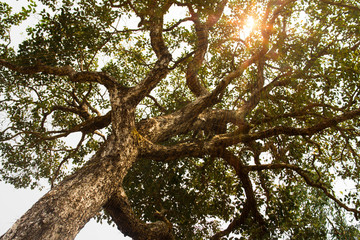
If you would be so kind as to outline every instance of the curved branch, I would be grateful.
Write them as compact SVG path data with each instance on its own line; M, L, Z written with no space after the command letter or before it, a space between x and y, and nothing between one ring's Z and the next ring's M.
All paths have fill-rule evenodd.
M88 112L81 108L70 107L66 106L56 105L52 107L51 107L50 111L43 114L43 117L40 124L41 128L44 129L45 122L48 116L53 112L59 110L65 112L70 112L76 114L86 120L90 118L90 114Z
M70 81L75 82L96 82L102 84L108 88L112 87L115 85L119 85L116 80L109 76L105 73L101 72L77 72L70 66L55 67L39 64L31 66L19 66L3 59L0 59L0 66L2 66L22 74L33 75L33 74L42 73L61 77L65 76L69 77Z
M110 215L120 231L126 236L130 236L132 238L136 240L146 240L150 239L169 240L174 239L172 231L172 224L168 221L159 221L152 223L145 223L140 220L133 212L128 199L124 190L121 186L117 193L113 195L110 199L104 206L105 211Z
M81 138L78 143L75 149L73 149L69 155L64 158L59 164L55 172L54 173L50 183L52 188L54 187L54 183L56 180L58 176L62 166L67 162L69 158L77 152L81 146L85 138L85 134L82 134Z
M261 55L261 51L257 51L259 52L254 53L250 58L244 61L240 64L239 64L235 70L229 73L221 80L216 88L212 91L211 95L220 96L223 94L227 86L235 79L241 76L243 73L247 68L258 60L262 54Z
M212 98L213 97L208 95L199 97L194 101L188 104L184 107L177 111L167 115L149 119L144 120L140 122L137 127L138 131L148 139L153 142L158 142L163 141L167 139L180 133L188 132L192 125L198 117L206 107L215 103L216 99Z
M150 19L151 23L150 27L150 31L151 45L158 59L160 59L164 57L165 56L170 56L171 58L171 55L166 45L162 35L163 31L163 16L159 17L155 17L153 15Z
M165 33L167 31L170 31L174 29L182 23L188 21L192 20L192 18L190 17L186 17L188 18L181 19L173 25L168 28L164 29Z
M75 75L76 71L72 68L69 66L58 67L54 67L43 65L38 64L33 66L29 66L23 67L25 66L19 66L3 59L0 59L0 65L5 67L11 70L15 71L19 73L33 75L31 74L42 73L49 74L57 76L71 76Z
M208 46L208 40L209 30L219 19L222 14L226 4L227 4L227 0L223 0L217 7L214 12L214 13L209 15L207 19L206 23L201 23L198 15L189 5L188 7L192 17L192 19L195 25L195 29L197 37L195 54L192 60L189 62L186 73L186 81L189 88L196 96L200 96L208 94L208 90L201 84L198 78L198 72L203 63Z
M166 109L162 106L161 105L157 100L156 98L149 94L150 95L145 96L151 99L154 103L154 104L161 112L166 113Z
M284 127L286 126L280 127L276 127L265 131L252 134L252 138L256 139L260 139L280 134L293 135L312 135L321 131L327 128L336 126L337 124L360 116L360 109L355 109L355 110L347 112L332 118L328 118L321 121L319 123L307 128L302 128Z
M199 70L203 63L205 55L207 51L208 43L208 31L204 25L200 23L200 22L197 18L195 14L193 14L193 18L197 19L194 21L195 25L195 28L197 36L196 48L195 53L193 59L189 63L187 67L186 76L186 81L187 85L192 92L197 96L206 95L208 91L200 82L197 75Z
M260 57L260 52L258 52L249 59L238 66L236 70L226 75L216 88L212 92L202 96L200 96L194 101L177 111L168 115L142 121L138 129L140 132L152 141L157 142L168 138L181 132L188 131L189 127L205 109L214 105L219 102L226 88L231 82L233 80L238 77L252 64ZM246 108L235 111L232 114L237 120L233 122L236 122L244 123Z
M265 234L266 230L266 223L263 217L259 211L257 207L257 204L256 199L251 180L248 174L249 172L250 171L246 171L246 167L241 161L241 160L232 153L230 151L224 150L226 151L221 152L220 157L222 157L229 165L233 167L236 172L237 175L242 183L242 187L244 188L247 199L249 202L251 211L252 211L254 219L261 227L261 229Z
M144 97L148 96L151 91L156 87L158 83L166 77L169 72L168 66L171 60L171 55L162 55L158 61L156 63L154 67L141 82L137 85L130 91L129 90L129 95L127 99L130 103L135 105L139 103Z
M69 129L60 130L58 131L39 132L31 131L22 131L17 133L12 136L5 138L1 139L1 141L6 141L12 139L17 136L23 134L31 134L42 140L46 141L47 140L53 140L59 138L65 137L72 133L77 132L81 132L84 134L92 133L96 131L97 130L107 127L111 122L111 111L110 111L105 115L91 118ZM58 135L46 136L50 134L56 134Z
M260 120L259 120L252 122L252 124L257 125L264 124L262 123L267 123L278 120L284 118L293 118L307 116L311 115L316 116L320 116L318 117L324 118L323 116L310 111L311 110L318 107L329 108L332 110L336 111L345 112L344 109L332 106L327 104L319 103L313 102L315 103L310 103L302 108L298 109L295 111L274 116L268 116Z
M228 146L236 144L241 142L245 143L251 141L259 139L263 139L282 134L290 136L310 136L322 131L328 128L333 127L340 123L360 116L360 109L355 109L355 110L347 112L332 118L328 118L321 121L319 123L309 127L301 128L282 126L275 127L267 130L246 134L240 134L238 135L234 133L217 135L211 141Z
M143 144L140 149L140 155L143 157L149 158L160 161L169 161L181 157L201 157L201 156L219 151L225 147L238 144L239 143L248 143L255 140L267 138L278 135L283 134L291 136L301 135L310 136L327 128L336 126L338 123L360 116L360 109L356 109L333 118L324 120L319 123L307 128L298 128L283 126L277 127L259 132L252 133L248 133L249 128L244 122L243 129L239 129L241 133L234 133L220 134L216 135L209 140L180 143L173 146L166 146L152 143L174 136L172 130L176 133L180 133L183 131L182 127L188 129L194 126L194 121L190 122L186 122L191 126L183 125L177 125L177 118L172 116L169 120L169 116L160 117L156 119L147 120L142 124L138 124L140 134L143 134ZM165 126L167 129L163 131L158 130ZM153 134L158 131L160 133ZM197 121L204 121L200 119Z
M194 55L195 51L191 51L191 52L186 54L185 56L181 57L175 61L174 62L173 66L170 67L169 70L172 70L176 68L179 64L183 62L189 58L193 55Z
M228 235L243 224L244 224L251 210L248 198L245 203L240 216L233 219L233 220L228 226L225 230L218 232L209 239L213 240L220 240L221 238L222 237Z
M257 63L258 67L257 74L257 79L253 90L252 91L248 101L247 100L245 104L241 105L243 106L238 110L242 112L245 117L250 112L257 106L260 101L261 97L261 91L264 87L265 78L264 75L264 66L265 62L264 58L260 58Z
M221 157L225 159L227 163L233 167L236 173L240 180L245 191L246 197L246 201L243 209L241 215L233 220L226 229L215 234L211 239L213 240L217 240L224 236L229 234L245 222L250 212L252 212L254 219L261 227L261 230L264 234L266 231L266 225L265 221L263 217L257 208L257 204L254 191L252 185L248 172L245 165L243 165L239 158L237 158L234 154L229 151L224 150L220 155Z
M163 16L151 16L151 24L149 24L150 32L151 45L158 59L158 60L153 68L147 75L138 85L134 87L130 93L130 102L136 104L139 102L150 93L152 89L156 87L159 82L166 77L170 70L168 67L169 64L172 59L172 56L169 51L166 45L162 35L163 29Z
M309 176L308 172L295 165L283 163L276 163L272 164L256 165L246 166L246 170L249 171L274 170L272 169L290 169L294 171L300 175L309 186L320 189L324 194L335 202L341 207L350 212L354 213L356 218L360 217L360 210L354 209L356 208L351 208L346 205L343 203L332 194L329 192L327 188L317 181L316 182L312 180Z
M209 97L198 97L195 101L190 103L185 107L173 113L166 115L140 121L137 125L137 128L140 133L149 140L153 142L162 142L174 136L187 133L191 131L196 131L208 129L210 130L218 123L217 127L221 125L226 129L226 124L231 123L235 125L239 128L239 132L247 133L250 128L246 122L241 119L241 115L238 111L230 110L223 110L215 109L202 112L207 106L212 104L214 100ZM226 132L215 132L217 134Z

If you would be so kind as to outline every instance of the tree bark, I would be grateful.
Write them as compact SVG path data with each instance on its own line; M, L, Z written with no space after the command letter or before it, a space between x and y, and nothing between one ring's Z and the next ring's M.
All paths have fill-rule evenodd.
M121 185L122 181L138 154L137 139L133 133L135 124L132 110L126 110L122 109L121 113L113 114L117 121L116 127L118 127L106 141L97 153L80 169L65 179L45 195L29 210L0 238L1 240L16 239L74 239L77 234L92 217L99 212Z
M123 188L120 187L117 193L113 195L111 199L107 203L104 207L105 211L110 215L120 231L126 236L129 236L133 239L138 240L170 240L174 239L172 231L172 224L166 219L161 219L158 221L151 223L146 223L142 221L137 217L133 211Z

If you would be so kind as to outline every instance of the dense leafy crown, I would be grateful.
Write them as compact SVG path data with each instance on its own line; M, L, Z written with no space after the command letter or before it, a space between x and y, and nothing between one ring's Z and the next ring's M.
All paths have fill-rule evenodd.
M163 80L138 104L136 118L139 141L150 141L174 152L160 156L148 150L142 152L125 179L124 186L134 209L140 218L146 221L155 221L157 211L162 211L172 224L176 236L180 239L218 238L232 233L245 238L338 239L354 239L360 235L355 218L360 217L360 159L359 155L360 115L360 4L354 0L260 0L199 1L167 0L156 1L140 0L41 0L13 13L7 3L0 3L0 46L1 156L1 179L18 187L37 187L41 179L47 179L52 186L65 176L83 165L112 131L110 97L105 83L86 76L91 73L104 74L129 89L138 85L156 66L157 59L166 51L172 55ZM188 114L182 121L181 130L151 139L151 133L144 130L151 118L167 120L167 116L175 117ZM17 46L13 44L15 37L10 30L12 26L19 24L30 16L26 39ZM85 75L78 81L73 81L68 69ZM338 182L346 182L351 188L339 191ZM155 24L163 39L157 41L156 31L150 31ZM200 110L194 107L201 99L205 99ZM194 115L189 114L187 109L193 109Z

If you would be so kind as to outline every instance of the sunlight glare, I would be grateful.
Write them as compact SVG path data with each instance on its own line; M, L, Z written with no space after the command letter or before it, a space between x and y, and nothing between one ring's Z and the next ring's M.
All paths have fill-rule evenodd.
M251 16L249 16L245 21L244 25L241 31L240 32L240 36L245 39L248 37L255 27L255 18Z

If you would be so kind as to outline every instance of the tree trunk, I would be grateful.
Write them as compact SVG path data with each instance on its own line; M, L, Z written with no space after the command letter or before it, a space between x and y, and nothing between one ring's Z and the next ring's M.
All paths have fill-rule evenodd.
M126 115L122 110L122 119L117 118L117 126L123 126L113 131L113 135L111 135L96 154L86 163L84 167L65 179L45 195L29 210L0 238L1 240L16 239L74 239L77 234L90 219L98 213L116 191L121 184L125 175L138 155L138 151L134 131L134 122L133 111L127 111ZM119 117L119 113L113 115Z

